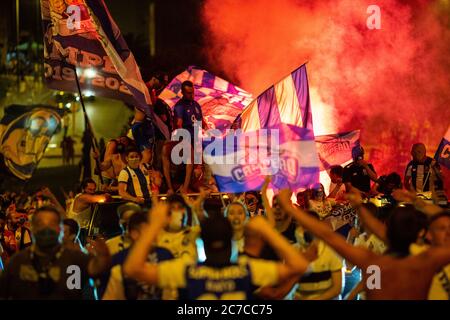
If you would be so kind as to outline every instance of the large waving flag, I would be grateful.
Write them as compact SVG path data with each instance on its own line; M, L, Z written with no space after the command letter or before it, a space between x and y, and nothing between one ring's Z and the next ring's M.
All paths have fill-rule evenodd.
M247 132L279 125L280 123L289 124L299 127L313 130L313 126L308 81L306 69L306 65L304 64L291 73L286 77L265 91L260 95L243 111L238 120L243 131Z
M119 29L110 14L103 0L76 0L70 1L56 0L41 0L41 11L43 20L45 81L49 88L59 90L76 92L75 69L77 72L83 92L94 92L101 96L122 100L135 106L150 116L164 135L169 139L169 133L166 125L155 115L150 107L151 99L147 88L142 79L138 66Z
M352 149L356 146L360 145L360 130L356 130L350 132L317 136L315 138L318 153L320 161L320 167L321 171L328 170L331 166L338 165L343 165L348 162L352 160Z
M37 167L44 154L45 150L53 135L60 130L62 110L46 106L30 106L12 105L5 108L5 114L0 123L0 152L3 157L4 163L11 173L23 180L31 178L34 171Z
M450 126L449 126L446 133L443 138L439 146L437 152L436 150L435 158L437 161L448 169L450 169Z
M227 135L214 139L210 142L204 142L204 149L203 156L204 160L210 167L213 173L220 191L225 192L241 192L260 189L264 181L266 175L272 175L272 189L289 188L293 190L307 187L319 181L319 164L313 132L307 129L285 124L280 124L273 127L240 134L239 131L235 132L231 131Z
M182 96L181 91L181 86L182 82L189 80L193 82L195 89L195 99L200 105L202 109L202 113L209 129L218 129L222 131L229 128L235 119L252 100L251 94L219 77L216 76L205 70L190 66L187 70L176 76L162 92L158 97L162 99L172 108Z

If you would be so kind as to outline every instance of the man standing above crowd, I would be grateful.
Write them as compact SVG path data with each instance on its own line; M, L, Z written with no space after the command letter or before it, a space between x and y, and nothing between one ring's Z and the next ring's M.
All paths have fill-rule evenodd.
M442 178L439 166L434 159L426 155L426 146L422 143L417 143L412 146L411 153L413 159L408 164L406 168L404 183L406 189L418 192L417 193L433 191L433 189L442 189Z
M188 131L190 135L190 139L189 143L192 147L191 156L193 160L194 136L194 125L196 121L201 122L203 127L206 127L203 120L201 106L194 100L195 94L195 89L193 83L190 81L184 81L181 86L181 90L183 97L174 105L174 129L184 129ZM173 193L174 189L170 172L171 158L171 152L176 143L172 142L166 145L163 151L163 168L169 194ZM180 187L182 193L187 193L193 171L193 164L191 160L191 163L186 164L185 176L183 185Z
M370 181L377 181L377 175L373 166L373 165L364 160L364 149L360 146L355 146L352 150L352 154L353 162L348 165L344 168L343 177L343 181L346 187L346 191L349 192L352 186L361 191L367 196L371 190Z

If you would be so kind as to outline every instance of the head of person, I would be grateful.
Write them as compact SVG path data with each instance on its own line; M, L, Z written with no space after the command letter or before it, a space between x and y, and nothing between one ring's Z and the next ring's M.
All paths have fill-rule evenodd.
M7 222L9 227L13 229L16 229L23 225L27 220L26 215L20 210L12 210L14 211L10 211L7 215Z
M203 241L206 258L205 264L209 265L218 266L228 264L230 261L232 250L232 242L233 230L231 224L228 219L220 215L215 215L202 221L201 226L201 237Z
M336 184L341 183L342 183L343 173L343 167L339 165L335 165L337 166L332 166L330 169L330 173L329 175L332 183Z
M191 217L191 209L186 203L182 196L177 194L173 194L167 198L167 202L169 206L170 220L169 224L166 229L171 232L176 232L180 231L185 228L188 223L189 217Z
M450 212L447 210L437 214L433 216L429 219L428 228L426 236L427 241L432 245L435 246L450 248Z
M358 162L359 161L364 160L364 154L365 154L364 150L362 146L356 145L358 146L353 147L352 150L352 158L354 162Z
M391 194L394 190L403 188L402 187L402 183L401 178L399 174L395 172L393 172L386 176L384 183L384 187L383 189L385 194Z
M142 159L142 156L138 149L133 146L130 147L129 146L125 152L125 159L126 161L128 166L133 169L137 169L139 166Z
M63 222L63 231L64 229L63 243L67 244L70 243L76 243L78 240L80 229L78 222L73 219L64 219Z
M120 154L124 154L128 147L132 145L133 145L133 141L128 137L126 136L122 136L116 139L115 138L116 146L116 152Z
M304 248L310 245L314 239L314 236L310 231L303 227L299 226L296 227L295 234L296 242L302 247ZM311 210L307 210L306 213L312 217L318 220L320 220L320 219L319 215L315 212Z
M411 155L414 161L421 163L423 163L426 159L426 148L424 144L422 143L414 143L411 150Z
M392 210L387 221L387 236L389 244L389 251L393 253L406 256L409 255L409 247L418 240L427 227L427 220L425 215L417 210L411 205L408 205L403 207L397 207Z
M224 216L229 220L232 226L234 232L244 231L245 223L248 217L248 211L244 204L238 201L234 201L227 206L224 212Z
M195 91L193 83L190 81L187 80L183 82L181 86L181 91L184 99L191 101L193 101L195 96Z
M258 194L255 192L250 192L252 191L245 193L245 201L248 211L254 213L252 212L256 212L258 206L259 200Z
M127 231L130 239L131 239L132 243L136 242L139 238L142 232L142 228L148 223L148 217L146 213L141 211L133 214L130 218L128 223L128 227Z
M298 192L296 196L297 204L299 206L302 208L307 208L308 206L308 200L309 202L307 191L305 190L306 191Z
M285 222L289 219L289 215L283 210L282 209L279 203L278 197L279 196L275 195L274 196L272 199L272 208L274 216L276 223L280 224Z
M128 202L121 205L117 208L117 213L119 220L119 224L123 232L125 232L128 228L128 224L132 216L137 213L141 211L141 207L137 204L133 202Z
M96 190L96 183L93 179L89 178L88 178L83 181L81 186L82 190L82 193L91 194L95 194Z
M312 200L321 201L325 200L325 194L324 187L322 184L318 183L318 184L313 185L312 190Z
M41 251L48 251L53 249L60 245L62 241L63 237L63 231L62 220L60 215L54 207L46 206L38 209L33 216L31 223L31 227L33 242Z

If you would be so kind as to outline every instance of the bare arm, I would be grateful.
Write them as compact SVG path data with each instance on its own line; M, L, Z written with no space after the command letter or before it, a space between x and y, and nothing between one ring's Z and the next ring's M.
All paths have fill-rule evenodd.
M284 298L292 289L296 284L300 278L296 275L291 277L282 283L278 286L272 287L263 287L255 294L259 297L266 300L280 300Z
M278 263L278 283L281 283L295 276L299 276L305 272L310 262L299 252L292 246L290 245L288 241L269 224L266 219L260 216L251 219L246 228L260 235L266 243L268 243L284 263Z
M104 272L108 269L111 263L111 257L108 248L103 240L95 240L97 241L91 242L88 250L92 257L89 262L88 267L88 272L90 276L95 276L99 275Z
M386 243L388 242L387 235L387 227L378 219L363 205L362 200L361 192L356 188L352 188L347 196L348 199L353 208L357 211L359 217L364 226L371 232L376 235L379 239Z
M365 287L364 285L364 281L360 281L351 291L345 298L345 300L355 300L358 294L364 291Z
M402 201L410 203L414 205L416 209L424 213L429 216L432 216L442 212L442 208L436 205L428 203L416 196L416 191L411 191L399 189L393 192L392 195L397 201Z
M125 200L139 203L143 203L144 201L144 199L139 197L135 197L131 195L127 192L127 184L122 182L119 182L118 188L118 192L120 197Z
M125 275L133 278L139 281L143 281L150 284L156 284L158 280L158 269L156 264L151 264L147 263L147 256L157 238L158 233L168 224L169 220L168 214L169 212L169 208L167 204L154 200L154 205L149 214L149 218L151 219L151 223L146 225L138 240L131 248L127 258L123 266L123 270Z
M275 218L274 216L272 207L270 205L269 200L267 196L267 190L268 186L271 181L272 178L270 176L266 176L264 183L261 189L261 191L262 203L269 223L273 228L275 225Z
M354 247L346 242L346 241L341 235L336 233L325 223L307 214L302 210L293 207L290 200L291 190L282 190L279 195L280 199L280 204L285 211L287 212L306 229L310 231L315 235L320 238L338 253L342 257L364 269L369 265L375 256L372 252L363 248Z

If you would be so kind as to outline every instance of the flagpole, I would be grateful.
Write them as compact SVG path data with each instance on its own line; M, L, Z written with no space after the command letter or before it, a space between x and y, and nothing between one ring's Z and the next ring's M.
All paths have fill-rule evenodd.
M94 151L98 151L99 147L96 139L95 138L89 118L87 114L85 105L78 76L76 68L76 66L74 66L74 70L76 82L80 100L80 104L81 104L88 132L91 137L93 143L93 147ZM95 158L96 165L99 172L98 176L101 183L103 186L103 178L101 174L101 172L99 158L97 158L99 157Z

